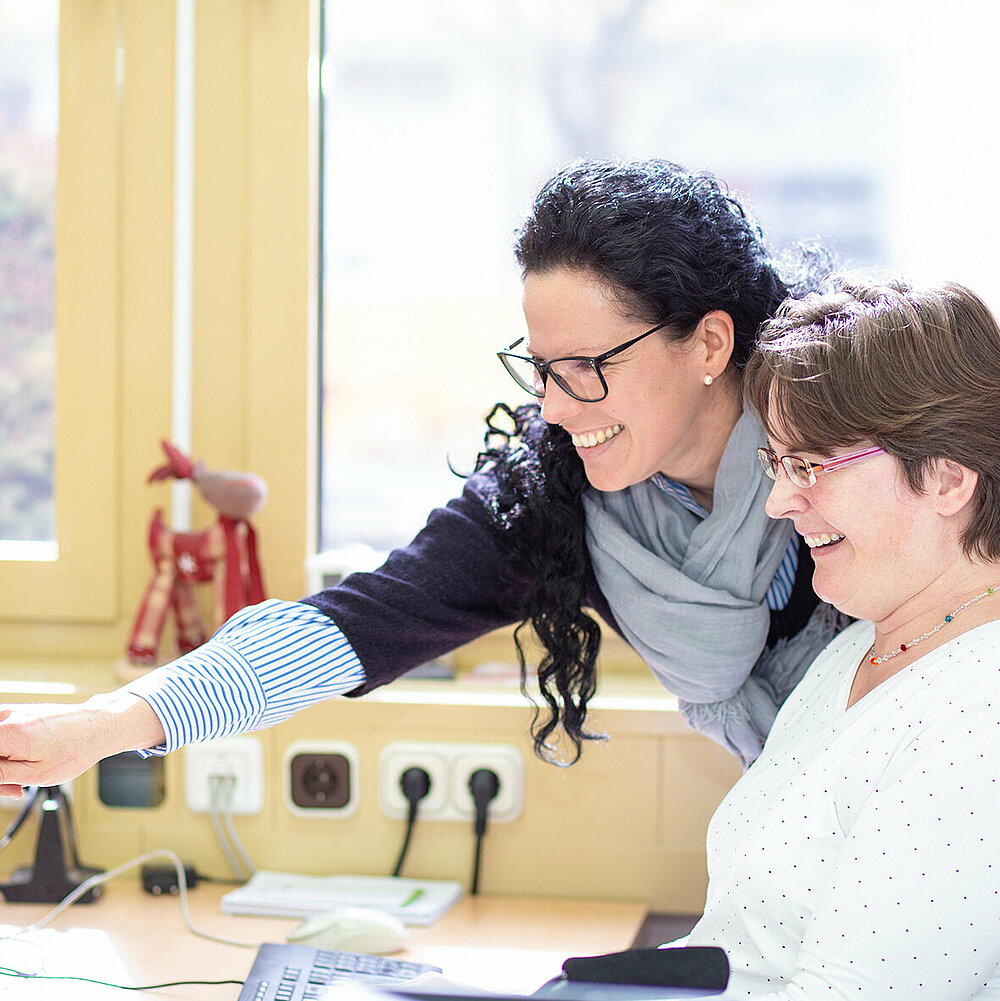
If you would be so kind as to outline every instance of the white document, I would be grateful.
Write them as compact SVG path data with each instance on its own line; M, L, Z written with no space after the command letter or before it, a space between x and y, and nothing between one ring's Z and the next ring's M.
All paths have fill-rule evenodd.
M222 909L224 913L297 917L305 917L346 907L371 907L394 915L406 924L424 925L433 923L463 895L462 885L458 882L358 875L338 875L320 876L259 870L245 885L222 896Z

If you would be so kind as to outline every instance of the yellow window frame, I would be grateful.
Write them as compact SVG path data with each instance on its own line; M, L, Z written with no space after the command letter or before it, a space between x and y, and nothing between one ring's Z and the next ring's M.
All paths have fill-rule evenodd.
M117 351L120 261L119 162L119 103L117 97L118 4L65 2L61 5L59 36L59 126L57 176L56 293L56 440L54 482L58 557L51 561L12 560L0 562L0 619L106 620L116 612L117 595L113 560L118 493Z

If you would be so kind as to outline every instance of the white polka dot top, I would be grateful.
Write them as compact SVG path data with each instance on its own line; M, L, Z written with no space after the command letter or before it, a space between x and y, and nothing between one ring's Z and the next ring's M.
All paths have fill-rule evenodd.
M689 938L690 944L718 944L728 952L733 973L725 997L778 1001L861 999L868 1001L1000 999L1000 623L990 623L963 634L907 666L846 710L857 665L873 640L871 623L852 624L825 649L781 710L762 754L717 809L707 836L710 880L705 913Z

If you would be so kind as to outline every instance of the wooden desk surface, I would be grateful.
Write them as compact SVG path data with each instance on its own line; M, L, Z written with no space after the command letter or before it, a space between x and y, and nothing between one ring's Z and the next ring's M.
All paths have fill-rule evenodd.
M198 930L252 944L252 949L225 945L194 936L185 927L177 897L151 897L125 875L106 887L104 895L93 904L72 906L44 929L17 940L0 940L0 966L43 973L84 976L120 984L141 985L188 979L245 979L260 942L281 942L298 920L224 915L218 901L227 888L201 883L188 897L192 921ZM629 948L647 912L641 902L481 897L465 897L432 927L412 927L409 947L395 956L438 965L450 979L498 991L529 992L559 972L564 958ZM72 998L76 1001L119 1001L126 996L119 989L69 981L14 980L0 976L0 996L30 999ZM184 998L188 1001L236 1001L239 986L180 986L153 992L129 992L128 997ZM46 905L0 903L0 937L38 920L50 909Z

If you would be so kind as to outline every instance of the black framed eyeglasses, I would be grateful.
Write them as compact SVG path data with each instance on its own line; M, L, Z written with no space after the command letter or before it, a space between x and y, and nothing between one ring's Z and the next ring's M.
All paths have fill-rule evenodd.
M599 402L607 397L609 388L601 367L604 362L668 325L664 322L625 342L616 346L597 356L568 356L545 362L513 351L526 340L523 336L496 354L506 369L520 387L535 396L543 399L545 395L547 381L550 376L564 393L582 402Z

